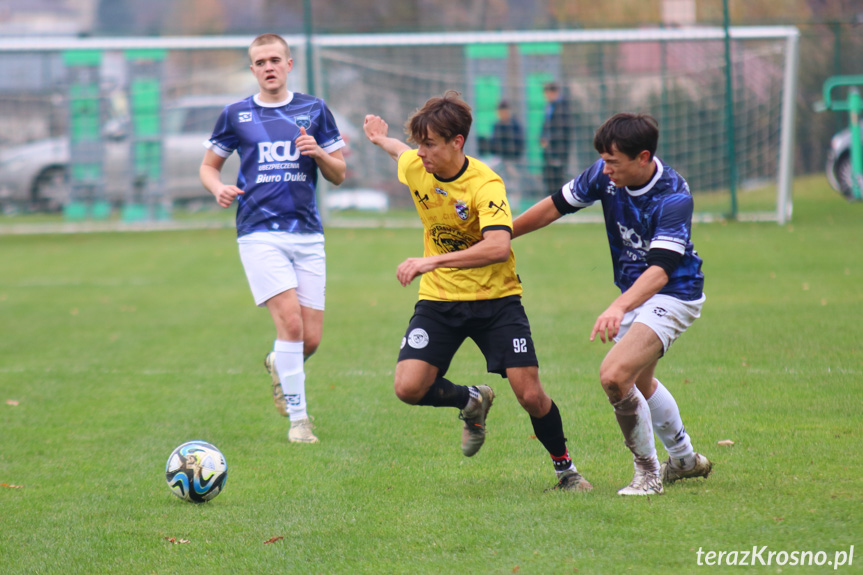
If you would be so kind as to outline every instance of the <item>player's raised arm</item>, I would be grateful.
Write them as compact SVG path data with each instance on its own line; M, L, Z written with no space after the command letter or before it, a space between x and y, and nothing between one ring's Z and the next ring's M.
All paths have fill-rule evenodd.
M366 135L370 142L380 147L385 151L396 161L403 152L411 149L407 144L397 139L388 136L388 126L386 122L378 116L368 114L365 118L363 128Z
M546 226L560 218L562 215L558 210L550 196L535 204L513 221L513 229L512 238L515 238Z

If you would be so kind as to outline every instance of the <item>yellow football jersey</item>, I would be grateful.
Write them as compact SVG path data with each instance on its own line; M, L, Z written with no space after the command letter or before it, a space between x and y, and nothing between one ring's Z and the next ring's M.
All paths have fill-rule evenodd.
M481 240L483 231L491 229L512 229L512 215L502 179L481 161L468 156L466 166L453 180L443 181L426 171L415 149L401 153L398 162L398 175L401 182L408 186L424 228L424 257L467 249ZM510 250L508 261L479 268L439 268L422 275L419 290L419 300L464 301L495 299L523 293L516 273L514 252Z

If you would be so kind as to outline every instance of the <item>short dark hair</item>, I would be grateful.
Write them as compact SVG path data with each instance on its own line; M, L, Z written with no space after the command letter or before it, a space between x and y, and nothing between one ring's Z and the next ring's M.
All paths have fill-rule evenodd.
M454 90L449 90L442 96L431 98L409 118L405 125L405 132L410 143L418 144L428 139L430 129L448 142L458 135L462 135L466 141L472 122L472 109L465 101L460 98L460 93Z
M656 151L659 134L658 123L654 117L648 114L618 113L609 118L596 132L593 141L594 147L600 154L612 152L612 146L616 146L618 150L631 158L635 158L641 151L648 150L652 159Z
M560 86L558 83L554 82L549 82L544 85L543 90L547 92L552 91L556 92L560 90Z

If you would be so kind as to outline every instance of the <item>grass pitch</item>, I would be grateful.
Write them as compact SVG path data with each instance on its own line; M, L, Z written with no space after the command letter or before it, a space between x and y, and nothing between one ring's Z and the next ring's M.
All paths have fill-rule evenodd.
M420 230L328 229L328 304L323 345L307 365L310 412L316 417L320 445L288 445L287 422L274 411L262 362L274 336L268 313L253 307L230 230L0 237L0 574L338 573L692 573L703 569L709 551L739 552L735 572L826 572L834 566L785 566L796 550L832 562L855 545L856 555L837 570L859 573L863 564L863 531L860 411L863 394L863 204L848 204L815 178L797 182L793 225L723 223L695 225L694 242L705 263L707 301L701 318L661 361L657 375L674 394L696 447L716 463L711 478L669 485L663 497L624 499L614 493L631 479L633 465L596 375L607 346L587 340L594 319L615 296L604 230L599 225L555 225L514 242L545 387L561 409L572 456L596 490L587 494L546 493L555 480L550 463L504 379L485 374L481 355L470 341L460 351L449 374L458 384L490 383L497 391L485 447L471 460L460 455L460 426L455 410L409 407L396 400L390 388L398 347L416 297L416 284L401 289L394 272L401 259L421 253ZM211 441L225 453L230 470L225 492L206 505L187 504L172 496L164 480L165 461L174 447L191 438ZM743 552L756 547L775 552L770 566L739 567Z

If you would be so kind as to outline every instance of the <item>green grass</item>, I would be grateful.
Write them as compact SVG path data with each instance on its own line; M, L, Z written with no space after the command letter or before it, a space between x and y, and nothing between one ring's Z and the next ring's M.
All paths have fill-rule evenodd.
M675 395L696 447L716 463L713 477L671 485L663 497L633 500L614 493L631 479L631 459L597 379L598 366L608 347L587 340L593 321L615 295L603 228L597 225L556 225L514 242L546 389L560 406L573 457L596 489L588 494L545 493L554 481L550 463L505 381L485 373L481 356L470 341L460 351L449 374L459 384L491 383L498 392L484 449L471 460L459 454L460 426L454 410L408 407L394 397L391 386L395 357L416 296L416 285L401 289L394 276L397 263L422 249L419 229L329 229L328 296L324 343L307 366L309 403L322 444L294 447L286 442L286 423L273 409L262 361L275 336L267 313L254 307L239 263L232 230L66 235L0 236L0 483L19 487L0 486L0 574L337 573L689 573L732 569L698 567L696 552L768 547L772 551L846 551L855 544L854 564L839 571L860 573L863 562L863 530L860 408L863 395L863 204L848 204L815 178L796 182L794 224L697 224L693 236L705 263L707 301L701 318L660 363L657 375ZM224 451L230 468L226 491L213 501L196 507L172 496L164 480L164 463L174 446L196 437L212 442ZM777 565L735 568L734 572L778 573ZM824 573L833 567L787 567L785 573Z

